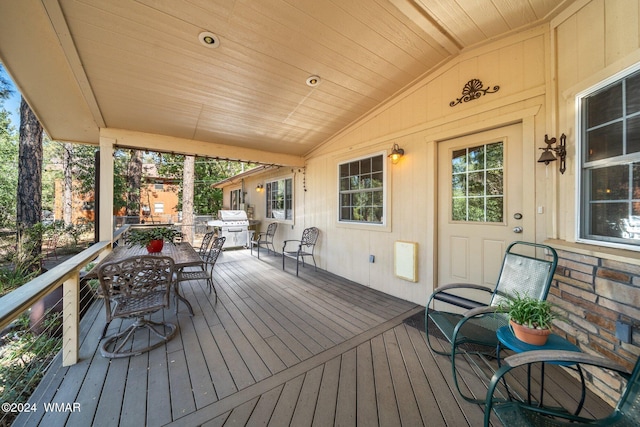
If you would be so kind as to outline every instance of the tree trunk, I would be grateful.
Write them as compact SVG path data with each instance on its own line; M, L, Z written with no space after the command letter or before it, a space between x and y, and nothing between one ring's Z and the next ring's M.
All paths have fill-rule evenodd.
M182 205L182 226L183 240L192 244L194 236L194 194L195 160L195 156L185 156L183 174Z
M73 144L69 143L63 143L63 169L64 177L63 200L63 220L65 225L69 225L72 224L72 181L73 149Z
M133 223L138 223L140 215L140 195L142 175L142 152L139 150L131 150L131 158L127 168L128 186L128 192L127 209L126 213L128 222Z
M43 148L42 144L43 128L25 100L22 97L20 109L20 133L18 171L17 204L17 234L19 246L19 251L23 253L29 263L36 267L35 261L39 258L41 252L42 238L41 234L32 232L33 226L41 221L42 201L42 170Z

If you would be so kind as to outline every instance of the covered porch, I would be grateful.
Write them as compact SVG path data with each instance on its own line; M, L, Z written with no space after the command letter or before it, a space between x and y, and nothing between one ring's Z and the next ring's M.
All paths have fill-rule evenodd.
M182 284L183 293L193 304L195 314L192 318L182 304L176 316L173 306L162 314L167 320L179 323L179 334L165 346L135 357L111 360L101 357L98 347L105 316L103 304L98 299L81 321L79 363L63 368L59 355L29 402L37 405L37 412L21 414L14 425L178 426L205 425L293 425L478 426L482 423L483 407L463 401L453 388L449 358L432 354L425 341L421 314L424 307L399 299L320 270L301 268L300 278L292 274L292 263L282 272L280 256L262 254L260 261L247 250L224 251L215 268L214 277L219 297L218 303L208 292L206 283L194 281ZM547 391L544 403L574 406L579 395L577 382L563 370L547 371ZM496 362L489 360L487 366L465 365L465 384L477 397L486 392L486 386L474 370L490 369ZM585 407L593 415L602 415L611 409L602 400L589 393ZM45 410L45 404L61 403L64 410ZM111 329L121 327L115 321Z

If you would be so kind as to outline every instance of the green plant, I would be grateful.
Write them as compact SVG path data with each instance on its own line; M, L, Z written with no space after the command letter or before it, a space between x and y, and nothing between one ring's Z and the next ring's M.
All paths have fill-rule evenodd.
M516 295L509 298L500 305L500 310L508 314L509 318L518 324L532 328L543 329L548 329L552 326L552 321L556 318L556 314L553 312L551 304L546 300L541 300L528 296L523 296L517 293Z
M170 241L174 238L176 231L170 228L164 227L156 227L150 228L139 229L135 228L130 230L126 239L130 245L137 245L145 247L153 240L166 240Z

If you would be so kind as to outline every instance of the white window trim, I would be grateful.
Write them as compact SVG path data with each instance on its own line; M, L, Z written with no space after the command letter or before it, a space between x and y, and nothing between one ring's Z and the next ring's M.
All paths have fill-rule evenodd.
M575 111L576 115L575 119L576 127L576 161L574 162L576 171L575 176L575 188L577 189L575 203L575 207L577 215L574 232L576 237L576 242L590 245L620 249L631 250L636 252L640 251L640 246L597 240L588 239L581 236L581 226L583 219L583 205L585 189L583 185L583 158L584 152L583 148L584 144L583 137L583 121L582 100L586 97L601 89L626 77L635 72L640 71L640 62L632 66L620 71L613 75L582 91L575 95Z
M264 184L265 198L264 204L265 208L265 218L270 222L274 222L293 225L295 224L295 207L296 203L295 182L295 176L292 174L284 176L266 179L265 180ZM291 211L292 215L291 219L280 219L267 217L267 205L268 195L266 194L267 184L275 182L287 180L287 179L291 179L291 184L292 202Z
M336 222L339 227L369 230L390 231L390 211L390 199L389 195L390 181L388 152L384 150L366 154L358 157L340 159L336 163ZM341 207L340 200L340 166L343 164L370 158L374 157L382 154L383 158L383 218L382 223L373 223L349 221L344 221L340 220Z

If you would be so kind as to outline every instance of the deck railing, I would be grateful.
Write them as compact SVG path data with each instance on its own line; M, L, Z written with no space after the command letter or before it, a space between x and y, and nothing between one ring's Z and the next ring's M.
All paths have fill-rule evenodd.
M39 301L62 285L63 292L62 305L62 360L63 366L73 365L78 362L80 307L80 287L81 271L92 261L105 256L129 227L125 226L115 232L112 240L102 241L93 245L80 253L65 261L6 295L0 298L0 330L3 330Z

